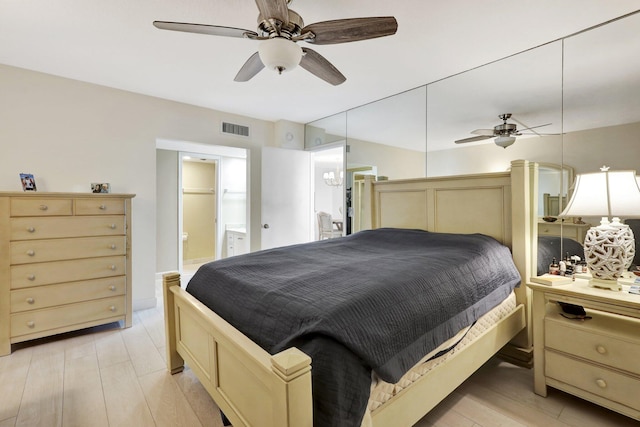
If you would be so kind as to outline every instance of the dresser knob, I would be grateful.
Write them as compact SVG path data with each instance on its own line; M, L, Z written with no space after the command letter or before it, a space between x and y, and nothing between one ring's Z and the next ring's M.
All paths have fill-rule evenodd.
M29 328L34 328L35 326L35 322L33 321L29 321L26 323Z
M28 227L27 230L29 233L33 233L35 232L35 228L33 227Z
M27 278L29 279L27 280L33 281L37 278L36 277L34 274L29 275Z
M596 348L596 349L598 353L603 355L607 353L607 351L605 347L601 345L598 345Z
M110 224L109 228L114 229L116 229L116 224Z
M597 379L596 382L597 386L603 389L607 387L607 384L605 380L601 379Z
M44 211L48 210L48 206L46 205L40 205L39 208L40 210Z
M112 265L108 268L113 271L117 270L116 269L116 266L114 265Z
M26 300L27 303L30 304L34 304L35 301L34 298L30 297L29 296Z
M27 253L28 256L33 256L35 255L35 251L33 250L28 250Z
M111 291L116 291L116 286L114 285L110 285L108 289Z
M105 210L107 209L106 205L103 204L99 206L100 211L101 210Z
M113 250L117 249L116 248L116 245L114 244L112 244L108 247Z
M112 304L109 308L110 311L112 312L116 312L116 307L113 305Z

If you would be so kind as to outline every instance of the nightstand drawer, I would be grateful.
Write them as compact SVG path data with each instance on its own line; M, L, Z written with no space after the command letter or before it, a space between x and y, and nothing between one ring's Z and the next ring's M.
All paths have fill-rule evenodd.
M125 217L121 215L115 216L58 217L54 218L12 218L10 221L10 240L14 241L19 240L25 240L89 236L125 235Z
M72 199L50 199L28 198L11 198L11 216L47 216L68 215L72 215Z
M74 282L20 289L11 291L11 312L14 313L51 307L61 305L121 295L125 295L126 279L125 275L117 277Z
M636 331L640 330L640 320L611 315L590 310L589 314L594 318L581 322L569 320L559 316L550 315L545 320L545 347L563 352L595 362L640 375L640 365L637 360L640 353L640 339Z
M98 257L117 255L124 255L126 252L126 240L125 236L109 236L105 237L87 237L63 239L36 240L26 241L11 242L11 265L20 264Z
M125 300L124 296L114 297L79 303L66 305L47 309L30 311L11 315L11 337L18 337L22 335L35 334L44 331L92 321L114 317L124 317L125 313Z
M89 198L91 199L77 199L75 202L75 215L120 215L125 213L125 206L124 199Z
M13 289L91 279L98 278L118 276L122 275L126 273L126 260L125 256L113 256L115 257L92 258L77 260L27 264L11 266L11 288Z
M584 362L547 350L545 354L545 375L556 380L611 401L616 402L636 410L640 410L640 400L638 396L638 382L640 378L628 375Z

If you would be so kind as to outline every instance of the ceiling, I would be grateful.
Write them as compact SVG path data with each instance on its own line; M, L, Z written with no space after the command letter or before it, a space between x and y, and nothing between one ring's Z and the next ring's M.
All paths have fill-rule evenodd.
M305 123L446 77L574 33L638 9L638 0L451 0L445 1L405 0L398 2L375 0L295 0L290 6L305 19L306 24L332 19L395 15L399 26L397 34L389 37L339 45L312 46L348 77L344 84L333 87L300 68L281 75L264 70L246 84L232 81L240 66L257 50L258 42L249 40L165 31L154 28L151 21L161 20L221 25L256 30L257 8L253 0L120 0L98 1L64 0L0 0L0 63L255 118L273 121L284 120Z

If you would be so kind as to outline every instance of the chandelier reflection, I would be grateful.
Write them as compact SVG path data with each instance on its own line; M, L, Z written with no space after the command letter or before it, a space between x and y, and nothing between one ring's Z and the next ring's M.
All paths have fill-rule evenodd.
M337 187L342 185L343 183L343 171L341 171L337 168L336 167L336 171L327 172L323 173L323 178L326 184L330 186L335 186Z

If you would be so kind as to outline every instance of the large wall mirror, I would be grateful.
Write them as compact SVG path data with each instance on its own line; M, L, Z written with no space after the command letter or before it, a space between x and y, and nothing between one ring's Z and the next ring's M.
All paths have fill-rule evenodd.
M640 12L592 29L379 101L346 111L344 128L347 147L347 168L370 167L374 174L391 179L505 171L513 159L525 159L541 163L538 213L540 234L562 235L579 241L592 218L558 220L554 223L543 222L543 216L556 217L570 196L573 177L579 173L595 171L604 164L616 169L638 169L640 150L640 41L635 34L640 26ZM490 129L505 122L498 116L512 114L506 123L515 124L522 134L506 149L497 145L494 136L456 145L456 141L478 136L475 130ZM321 128L315 121L311 126ZM558 248L559 256L565 252Z

